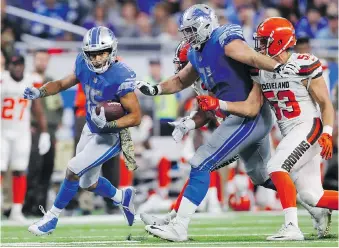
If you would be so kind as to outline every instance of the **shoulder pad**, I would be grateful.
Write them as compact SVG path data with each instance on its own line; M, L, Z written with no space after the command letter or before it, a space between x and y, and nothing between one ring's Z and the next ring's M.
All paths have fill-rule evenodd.
M121 83L126 81L135 80L136 76L136 73L128 66L124 63L119 61L120 62L116 62L116 70L114 70L114 76L118 78L116 79ZM110 71L111 73L111 70Z
M220 32L218 29L218 39L221 46L225 46L235 39L239 39L244 40L242 27L236 24L227 24L220 27L219 26Z
M302 54L298 53L294 53L293 55L292 53L291 59L295 61L299 64L301 68L299 72L299 75L304 76L308 76L310 75L318 69L321 68L321 63L319 59L315 56L312 54L304 53Z

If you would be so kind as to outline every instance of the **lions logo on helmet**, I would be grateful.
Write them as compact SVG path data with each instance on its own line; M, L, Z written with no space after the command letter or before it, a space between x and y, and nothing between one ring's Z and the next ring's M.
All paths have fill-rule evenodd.
M112 62L116 60L117 52L117 46L118 42L113 32L109 29L100 25L99 27L94 27L88 31L85 35L83 39L83 44L82 48L83 54L84 59L89 69L94 72L99 73L104 73L108 69ZM96 60L96 56L105 53L103 52L108 52L108 57L102 57L101 55L101 60Z
M184 12L180 19L179 31L183 33L185 39L195 50L199 50L201 47L201 45L209 39L212 33L219 25L217 17L213 9L208 6L204 4L198 4L191 7Z

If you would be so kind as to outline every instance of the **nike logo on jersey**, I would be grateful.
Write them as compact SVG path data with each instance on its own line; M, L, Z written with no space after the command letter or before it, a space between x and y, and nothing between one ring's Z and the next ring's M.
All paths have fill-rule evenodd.
M262 90L278 89L289 88L289 82L273 82L271 83L266 83L261 85Z
M283 164L281 167L281 168L287 170L285 171L289 172L306 151L311 147L309 143L305 141L302 141L293 151L283 163Z

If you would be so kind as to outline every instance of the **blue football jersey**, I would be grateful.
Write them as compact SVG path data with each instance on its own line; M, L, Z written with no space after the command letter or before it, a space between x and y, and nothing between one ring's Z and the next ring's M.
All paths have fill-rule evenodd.
M112 63L108 70L103 73L99 74L89 70L81 53L77 57L75 65L75 75L82 85L86 96L86 119L90 130L94 133L107 133L118 132L119 129L106 128L100 129L91 121L91 110L100 102L109 101L120 102L120 97L122 97L128 93L135 91L135 80L136 76L135 72L122 62L118 62Z
M190 48L188 55L188 59L200 76L208 90L214 93L218 99L230 101L242 101L246 99L253 85L249 71L250 67L247 65L232 59L232 58L226 56L224 52L224 47L232 41L236 39L244 40L242 30L239 25L231 24L227 24L217 28L213 31L209 40L205 43L201 52Z

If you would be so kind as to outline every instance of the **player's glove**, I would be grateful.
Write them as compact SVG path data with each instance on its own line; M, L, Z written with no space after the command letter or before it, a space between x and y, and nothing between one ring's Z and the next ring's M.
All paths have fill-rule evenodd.
M287 74L294 75L298 73L299 73L300 68L299 63L298 65L295 61L291 61L285 64L277 64L275 67L273 72L275 72L281 75L283 74Z
M182 140L185 135L191 130L195 129L195 122L188 116L186 117L180 119L180 120L173 122L168 122L168 124L174 127L174 131L172 132L172 136L174 140L178 143Z
M50 149L51 145L50 134L46 132L43 132L40 134L38 146L39 150L39 154L41 155L45 155Z
M33 100L39 98L41 93L39 89L34 87L26 87L24 91L23 98L24 96L24 100L25 99Z
M136 87L145 95L152 96L159 95L161 92L161 88L158 84L158 86L153 86L148 83L149 82L140 81L136 81Z
M332 158L333 148L332 137L330 134L326 133L322 133L322 134L318 140L319 145L322 147L321 155L323 159L328 160Z
M98 116L95 111L95 107L93 107L91 113L91 119L96 125L97 126L100 128L104 128L107 122L106 120L104 107L102 107L100 108L100 112Z
M219 101L218 99L211 96L205 95L199 95L201 96L197 96L196 98L198 102L199 108L203 110L204 111L218 110L220 108Z

